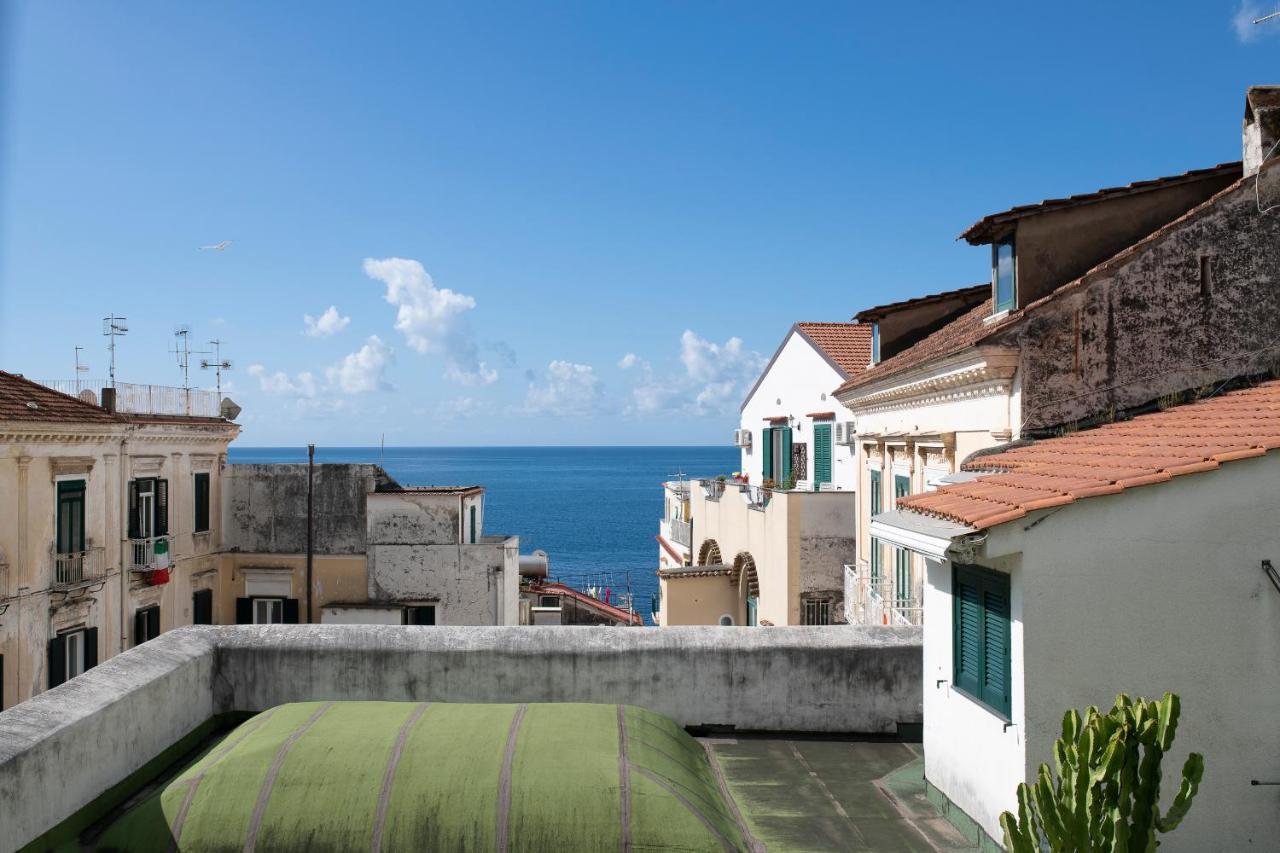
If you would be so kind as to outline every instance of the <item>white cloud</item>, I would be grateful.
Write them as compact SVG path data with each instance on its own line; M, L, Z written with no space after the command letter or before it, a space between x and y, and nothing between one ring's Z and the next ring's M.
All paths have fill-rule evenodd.
M589 417L603 411L605 407L604 387L592 366L560 360L550 362L544 376L534 380L529 386L525 401L520 410L522 414L537 416L568 417Z
M270 372L261 364L252 364L247 369L248 374L258 380L261 390L269 394L309 398L314 397L319 390L319 386L315 376L311 372L304 371L291 378L288 374L282 371Z
M1239 43L1251 43L1274 32L1276 27L1280 27L1280 19L1269 21L1259 24L1252 22L1270 13L1249 0L1242 0L1232 20L1232 25Z
M479 349L464 314L477 306L473 297L445 288L438 288L419 261L399 258L374 259L368 257L362 266L368 276L387 285L384 300L397 307L396 329L403 334L408 344L419 353L443 355L446 364L445 376L451 380L465 385L490 384L498 379L497 371L487 366L479 357Z
M339 363L326 370L326 376L329 386L350 394L365 393L389 386L383 375L390 356L390 349L375 335L370 337L366 343L360 350L349 354Z
M638 362L638 358L635 353L629 352L620 359L617 365L620 369L628 370L635 366Z
M316 319L305 313L303 317L306 328L305 335L316 337L327 336L343 331L349 324L352 319L348 316L341 316L335 306L332 305Z
M670 376L657 377L650 364L637 358L627 366L639 365L639 375L632 389L628 412L634 414L652 414L660 412L675 411L697 416L722 414L732 412L767 362L759 353L746 349L741 338L731 337L721 345L701 337L691 330L686 330L681 337L680 358L684 371Z

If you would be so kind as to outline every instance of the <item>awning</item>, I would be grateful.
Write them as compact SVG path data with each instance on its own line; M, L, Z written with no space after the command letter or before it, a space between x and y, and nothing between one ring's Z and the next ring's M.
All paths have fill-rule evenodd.
M894 510L872 517L870 530L871 536L882 542L906 549L936 559L945 557L953 541L957 537L978 532L974 528L919 513L898 510Z

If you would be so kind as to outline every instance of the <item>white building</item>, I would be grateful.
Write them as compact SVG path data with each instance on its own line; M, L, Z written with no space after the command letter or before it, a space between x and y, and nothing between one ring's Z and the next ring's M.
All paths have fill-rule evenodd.
M1168 690L1182 696L1182 715L1174 750L1165 760L1165 808L1189 750L1205 755L1205 776L1186 822L1162 841L1162 850L1272 849L1280 833L1276 788L1280 773L1280 578L1274 568L1280 549L1280 380L978 458L963 466L973 479L899 501L898 508L874 518L871 533L882 542L920 554L927 564L924 634L924 749L926 782L994 838L1000 839L999 813L1016 809L1016 787L1051 759L1063 712L1094 704L1106 709L1120 692L1157 698Z

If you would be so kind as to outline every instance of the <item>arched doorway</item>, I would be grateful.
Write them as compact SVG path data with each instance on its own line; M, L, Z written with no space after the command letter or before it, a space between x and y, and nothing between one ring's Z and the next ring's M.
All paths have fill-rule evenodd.
M739 602L739 623L752 627L758 624L757 610L759 594L759 585L756 567L753 557L747 552L741 552L735 558L729 577L730 584L737 586Z
M712 539L704 540L699 552L698 565L722 565L722 556L717 542Z

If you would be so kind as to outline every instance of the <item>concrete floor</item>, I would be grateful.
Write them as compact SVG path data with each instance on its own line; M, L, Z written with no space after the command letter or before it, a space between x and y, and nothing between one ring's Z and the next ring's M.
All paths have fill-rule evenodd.
M939 851L976 850L975 846L937 811L924 796L923 761L918 745L881 741L839 741L757 738L705 738L749 829L768 851Z

